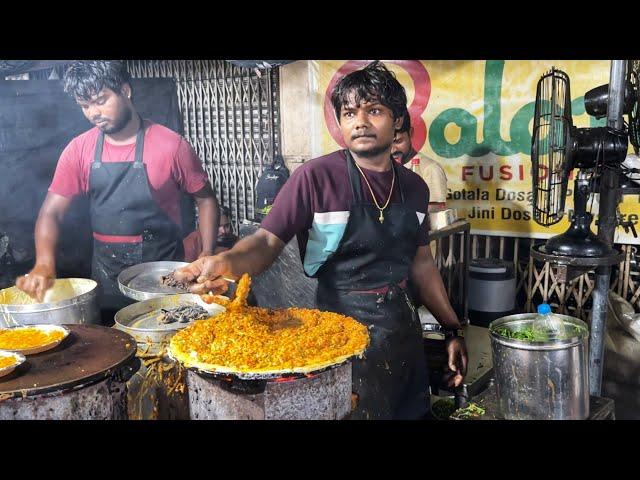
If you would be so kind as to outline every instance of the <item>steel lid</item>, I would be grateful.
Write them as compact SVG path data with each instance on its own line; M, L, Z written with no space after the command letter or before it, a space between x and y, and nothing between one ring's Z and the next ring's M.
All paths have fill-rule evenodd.
M162 285L161 281L161 277L167 275L177 269L189 264L185 262L167 261L159 261L157 262L148 262L132 266L122 271L118 276L118 283L120 291L127 297L136 300L141 301L169 295L189 293L179 288Z

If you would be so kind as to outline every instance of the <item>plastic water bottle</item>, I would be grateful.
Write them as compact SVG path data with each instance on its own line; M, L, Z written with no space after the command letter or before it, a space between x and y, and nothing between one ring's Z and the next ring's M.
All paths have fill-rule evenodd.
M563 338L565 334L564 324L562 320L553 314L550 305L543 303L537 306L537 317L533 323L533 329L537 339L542 340L550 340Z
M537 313L540 315L547 315L552 313L551 306L545 303L543 303L537 306Z

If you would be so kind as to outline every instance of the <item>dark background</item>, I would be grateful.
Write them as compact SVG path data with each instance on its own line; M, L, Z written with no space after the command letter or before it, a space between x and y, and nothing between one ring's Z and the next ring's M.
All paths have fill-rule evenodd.
M32 268L35 261L34 228L38 213L52 179L59 156L71 139L92 127L72 98L63 91L61 80L0 80L0 289L14 284L16 276L26 273ZM57 256L57 276L89 278L90 274L92 243L87 197L78 197L74 201L62 227ZM183 124L179 109L175 82L171 79L132 79L133 101L141 115L182 134ZM185 195L182 211L185 234L192 230L195 220L193 204Z

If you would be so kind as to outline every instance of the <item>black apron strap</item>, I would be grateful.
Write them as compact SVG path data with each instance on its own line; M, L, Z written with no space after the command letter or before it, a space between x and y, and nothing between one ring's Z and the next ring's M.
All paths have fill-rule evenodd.
M133 168L143 168L143 160L144 138L144 126L143 119L139 116L140 127L137 133L136 140L136 144L135 157L134 161Z
M352 156L349 150L346 148L345 153L347 164L348 175L354 201L353 204L360 204L364 203L364 200L361 186L360 177L360 173L355 165L355 161Z
M94 155L94 159L92 164L92 168L100 168L102 161L101 162L103 149L104 139L104 132L100 131L96 142L96 146Z
M400 168L400 165L399 167L393 158L391 163L393 168L395 169L395 173L396 183L398 187L400 195L401 203L404 204L405 202L405 198L404 189L400 177L398 169Z

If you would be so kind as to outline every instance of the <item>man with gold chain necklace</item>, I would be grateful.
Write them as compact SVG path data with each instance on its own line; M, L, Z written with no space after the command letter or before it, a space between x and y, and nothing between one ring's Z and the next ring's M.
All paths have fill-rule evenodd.
M199 282L192 289L196 294L207 291L222 292L228 287L223 277L237 277L246 272L256 275L268 268L293 236L297 236L305 274L318 279L317 308L351 316L369 327L371 341L364 358L353 362L353 388L357 401L351 419L405 419L422 418L428 410L428 380L419 320L407 287L411 281L421 301L449 333L446 340L451 387L460 385L466 372L467 356L464 340L457 335L460 323L449 302L441 277L428 248L428 187L418 175L396 165L390 156L394 135L407 112L405 91L392 72L379 62L373 63L344 77L333 90L331 99L347 148L309 161L297 169L280 191L271 210L256 233L241 240L230 250L215 256L202 258L177 272L176 279Z

